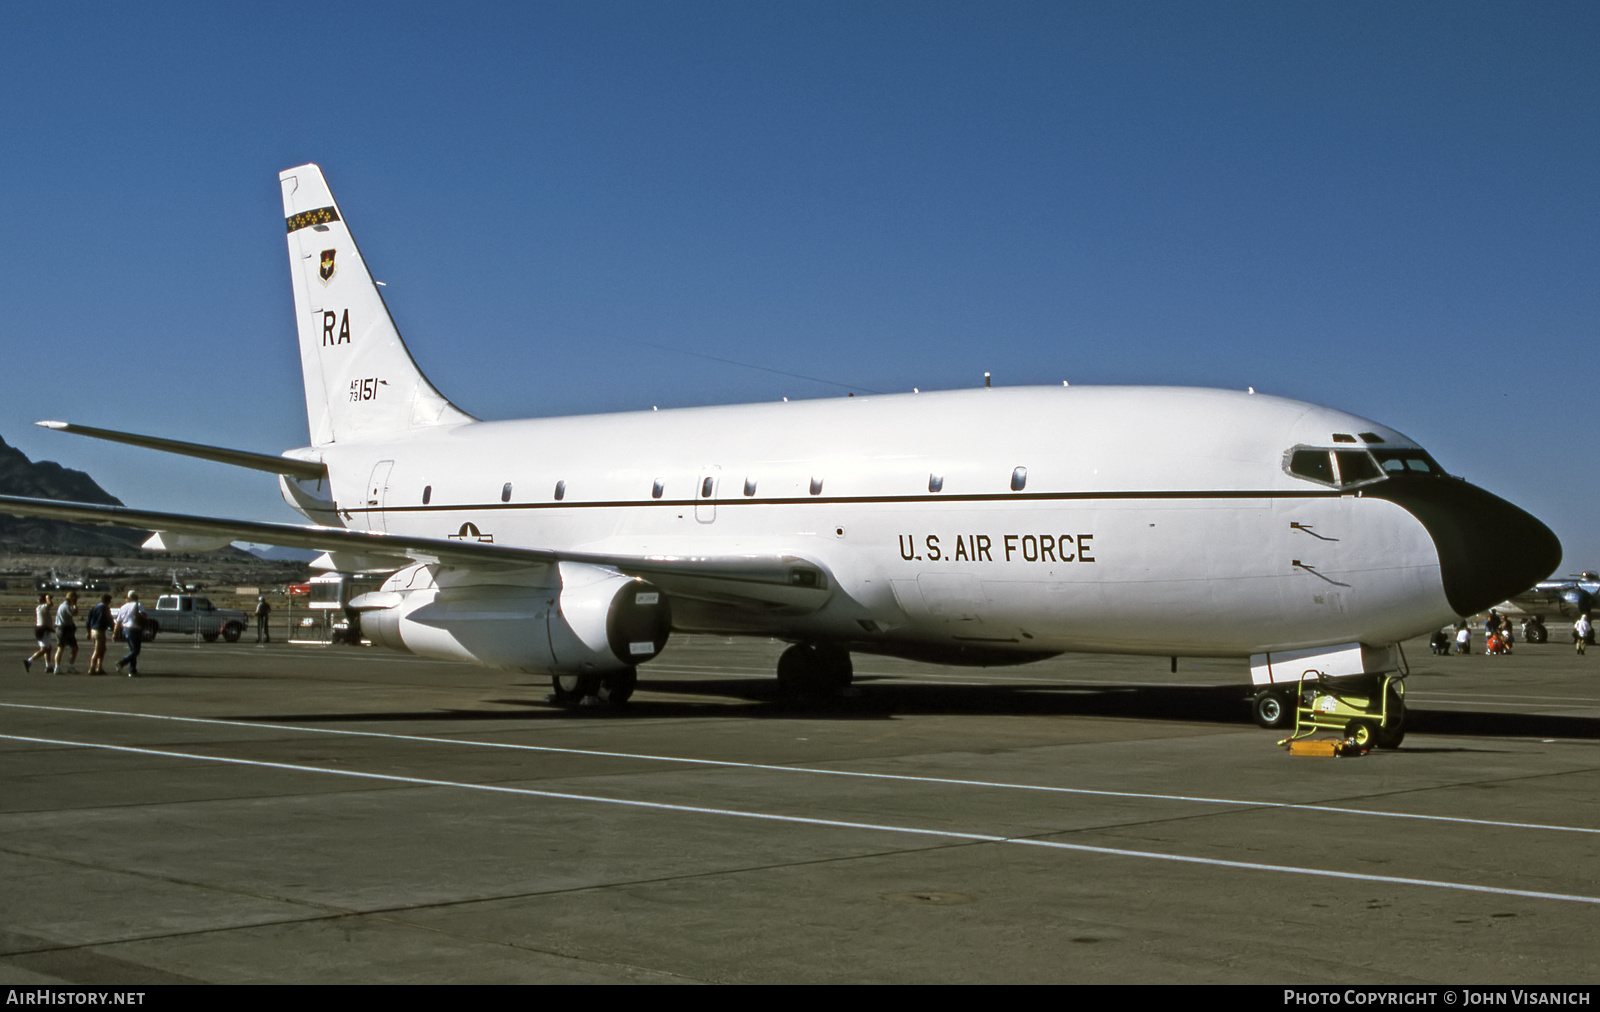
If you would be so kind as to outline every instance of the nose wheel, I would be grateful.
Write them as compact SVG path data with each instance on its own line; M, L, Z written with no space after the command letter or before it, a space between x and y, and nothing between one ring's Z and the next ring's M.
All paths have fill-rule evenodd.
M1296 718L1293 692L1282 689L1274 688L1261 690L1252 700L1252 716L1260 728L1276 730L1293 727Z

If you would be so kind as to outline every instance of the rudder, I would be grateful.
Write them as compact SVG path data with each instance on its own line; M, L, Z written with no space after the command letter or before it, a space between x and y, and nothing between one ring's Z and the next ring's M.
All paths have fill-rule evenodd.
M280 173L311 445L354 440L404 429L469 422L475 420L450 403L423 375L408 352L318 166L309 163Z

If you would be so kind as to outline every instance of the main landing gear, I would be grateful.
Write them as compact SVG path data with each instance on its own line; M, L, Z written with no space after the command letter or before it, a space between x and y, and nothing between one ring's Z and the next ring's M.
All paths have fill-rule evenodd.
M815 700L837 696L849 687L853 676L853 669L849 651L843 647L827 643L800 643L790 646L780 657L777 668L779 692L782 697L793 700Z
M621 670L602 674L557 674L552 676L552 692L545 699L550 703L587 708L605 706L621 706L631 698L637 683L637 669L630 667Z
M1522 639L1528 643L1545 643L1548 639L1548 631L1541 616L1532 616L1522 623Z

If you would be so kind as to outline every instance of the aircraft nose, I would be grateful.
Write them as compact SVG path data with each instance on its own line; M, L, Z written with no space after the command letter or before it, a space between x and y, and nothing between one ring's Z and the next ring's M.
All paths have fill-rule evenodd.
M1364 494L1391 500L1415 516L1430 534L1436 546L1445 594L1453 610L1461 617L1476 614L1524 591L1554 572L1563 557L1560 542L1554 533L1534 516L1488 492L1459 479L1401 475L1363 490Z

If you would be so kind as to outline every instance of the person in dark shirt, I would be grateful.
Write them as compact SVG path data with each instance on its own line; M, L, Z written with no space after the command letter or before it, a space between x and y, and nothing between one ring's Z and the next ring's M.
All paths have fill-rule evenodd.
M86 623L91 643L91 650L87 674L92 675L104 675L103 662L106 654L111 633L115 623L114 613L111 607L111 595L103 594L99 603L92 607L87 616Z
M256 620L257 643L270 643L269 615L272 610L264 595L260 595L254 613Z

